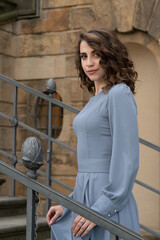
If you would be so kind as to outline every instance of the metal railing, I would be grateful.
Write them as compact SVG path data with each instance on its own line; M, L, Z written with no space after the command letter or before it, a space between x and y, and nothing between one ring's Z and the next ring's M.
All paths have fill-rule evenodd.
M52 143L55 143L75 153L77 151L73 148L53 138L51 134L52 130L52 104L54 104L58 106L66 109L76 114L80 111L76 109L55 99L53 99L50 94L49 96L31 88L9 78L5 76L1 75L0 74L0 79L12 85L13 85L14 90L13 113L12 117L0 112L0 117L3 117L2 118L10 121L12 125L12 154L10 155L4 151L0 150L0 154L9 158L14 168L16 167L17 162L21 164L23 163L17 158L16 153L16 140L17 126L19 126L39 136L48 141L47 160L47 170L46 174L38 170L37 173L41 175L46 177L46 182L49 187L51 185L51 181L53 181L68 189L72 191L72 188L71 188L65 184L53 178L50 171L51 167L52 147ZM48 124L48 135L41 132L25 124L18 120L17 115L17 98L18 88L22 89L36 96L46 100L49 104L49 114L50 116ZM160 147L153 144L140 138L140 143L145 145L159 152L160 152ZM160 195L160 191L136 179L136 183L152 191L159 195ZM160 234L142 225L140 227L147 231L156 236L160 237ZM14 196L15 192L15 181L13 177L12 184L12 196ZM46 212L48 211L50 204L50 198L47 198L46 207ZM48 88L52 85L49 81Z
M140 235L126 228L121 225L114 222L106 218L82 204L59 192L33 179L28 177L24 174L16 169L1 161L0 162L0 171L27 186L27 212L28 216L27 217L27 223L26 240L30 240L34 239L35 235L34 228L35 230L35 225L36 225L34 216L35 214L34 209L35 211L35 192L41 193L43 195L50 198L51 199L62 205L68 209L88 219L93 222L97 225L101 227L110 232L110 240L118 240L118 236L119 237L125 240L143 240L144 238ZM30 206L32 206L33 211L32 212Z

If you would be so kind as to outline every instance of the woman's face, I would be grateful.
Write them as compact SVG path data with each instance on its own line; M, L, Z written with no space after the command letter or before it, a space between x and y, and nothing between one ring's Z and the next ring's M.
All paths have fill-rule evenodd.
M103 68L101 67L100 62L100 57L98 53L92 48L91 48L85 40L82 40L81 44L80 42L80 51L81 63L83 70L87 76L91 81L97 81L97 83L103 83L104 81L104 77L106 73L105 72Z

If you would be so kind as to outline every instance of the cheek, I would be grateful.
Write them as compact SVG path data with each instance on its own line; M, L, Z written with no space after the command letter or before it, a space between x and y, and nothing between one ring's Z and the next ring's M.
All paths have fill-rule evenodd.
M85 73L85 64L82 60L81 63L82 68L84 71Z

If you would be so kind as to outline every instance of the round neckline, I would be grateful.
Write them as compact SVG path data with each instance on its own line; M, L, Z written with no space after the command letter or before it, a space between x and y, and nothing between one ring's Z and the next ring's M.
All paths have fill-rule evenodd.
M103 92L103 90L102 90L97 94L92 96L91 98L95 98Z

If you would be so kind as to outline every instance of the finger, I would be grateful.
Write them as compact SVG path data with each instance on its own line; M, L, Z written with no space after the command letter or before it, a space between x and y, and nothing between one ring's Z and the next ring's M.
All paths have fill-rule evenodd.
M86 220L84 219L83 222L81 222L82 220L81 219L82 219L82 217L77 219L77 218L75 222L76 222L76 224L73 230L73 234L75 236L78 232L82 226L84 221L85 222ZM79 221L78 221L79 220ZM78 221L78 222L77 222Z
M96 226L97 225L91 222L87 227L81 236L81 237L85 237L91 230L92 228Z
M49 224L49 225L54 224L54 223L60 215L61 214L57 213L50 219Z
M87 220L86 222L82 223L84 222L81 222L81 226L76 235L76 237L77 237L81 236L84 231L85 231L89 224L89 223Z
M73 233L78 223L82 217L78 215L73 222L72 229Z
M49 224L51 218L54 214L53 209L52 211L51 207L46 216L47 223Z

